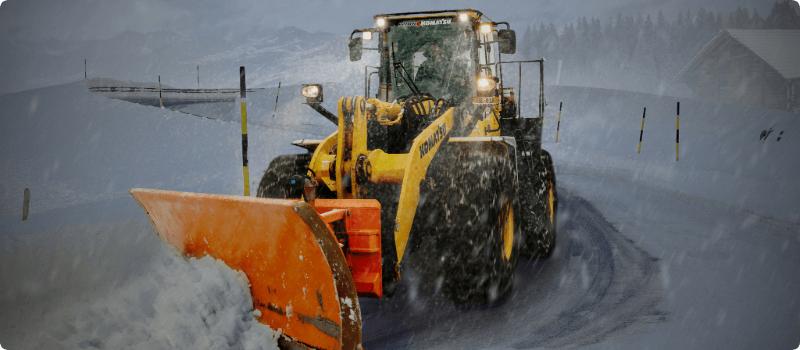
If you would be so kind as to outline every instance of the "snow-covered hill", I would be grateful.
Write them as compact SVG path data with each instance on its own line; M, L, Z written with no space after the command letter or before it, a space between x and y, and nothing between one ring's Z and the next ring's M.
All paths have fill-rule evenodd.
M126 31L110 39L83 41L65 41L51 40L39 42L0 40L0 92L14 92L77 81L84 78L84 59L87 59L87 73L89 78L110 78L124 81L157 82L160 75L162 83L181 88L197 88L197 66L200 65L200 86L204 88L238 88L238 67L247 66L249 87L274 87L280 82L286 84L341 82L354 77L363 77L363 64L348 62L347 36L327 33L309 33L295 27L287 27L274 32L253 34L246 37L228 39L212 36L203 37L183 35L168 31L142 33Z

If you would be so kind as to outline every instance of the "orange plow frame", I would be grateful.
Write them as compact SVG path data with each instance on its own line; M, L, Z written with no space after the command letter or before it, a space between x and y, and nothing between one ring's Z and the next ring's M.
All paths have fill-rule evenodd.
M361 315L357 295L381 297L380 226L380 206L376 200L318 200L311 204L295 199L271 199L131 188L130 192L145 212L159 237L183 257L201 257L207 255L221 260L233 269L242 271L249 279L255 309L261 312L259 321L283 332L278 344L282 348L361 349ZM335 234L334 228L344 234Z

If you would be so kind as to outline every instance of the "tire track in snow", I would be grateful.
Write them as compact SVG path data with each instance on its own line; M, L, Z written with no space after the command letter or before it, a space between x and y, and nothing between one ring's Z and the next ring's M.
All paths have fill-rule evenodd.
M668 315L657 308L662 296L661 274L658 261L616 230L591 203L559 187L559 229L556 250L551 258L540 261L521 261L516 277L513 294L503 303L482 307L456 307L437 290L435 281L424 279L412 269L413 263L406 264L402 283L393 299L361 299L365 348L399 349L408 348L478 348L489 347L532 348L556 348L588 345L635 332L642 327L665 321Z

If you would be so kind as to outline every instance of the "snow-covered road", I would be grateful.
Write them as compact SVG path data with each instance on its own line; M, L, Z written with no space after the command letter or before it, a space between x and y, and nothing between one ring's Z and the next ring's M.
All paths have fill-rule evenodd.
M800 339L800 281L798 275L800 240L797 226L764 218L725 204L636 184L630 180L596 173L570 172L561 168L559 174L560 234L555 254L548 260L522 262L516 277L513 295L502 304L481 308L456 307L435 292L435 286L425 288L411 273L393 300L362 300L366 348L386 349L441 348L509 348L666 349L755 348L788 349Z

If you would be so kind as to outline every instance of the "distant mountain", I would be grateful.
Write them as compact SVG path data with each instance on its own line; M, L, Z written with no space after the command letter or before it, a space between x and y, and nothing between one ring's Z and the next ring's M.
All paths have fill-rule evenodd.
M83 41L71 41L49 40L40 42L0 40L0 92L7 93L60 84L84 79L83 64L87 59L87 74L89 78L107 78L145 82L157 82L160 75L162 83L178 87L197 87L197 65L200 65L200 86L206 88L238 88L238 66L246 66L248 87L271 87L280 81L286 84L353 81L362 82L364 64L375 64L367 53L361 62L350 63L347 57L347 37L327 33L310 33L295 27L286 27L271 33L255 33L243 38L228 39L218 36L188 36L169 31L142 33L126 31L110 39Z

